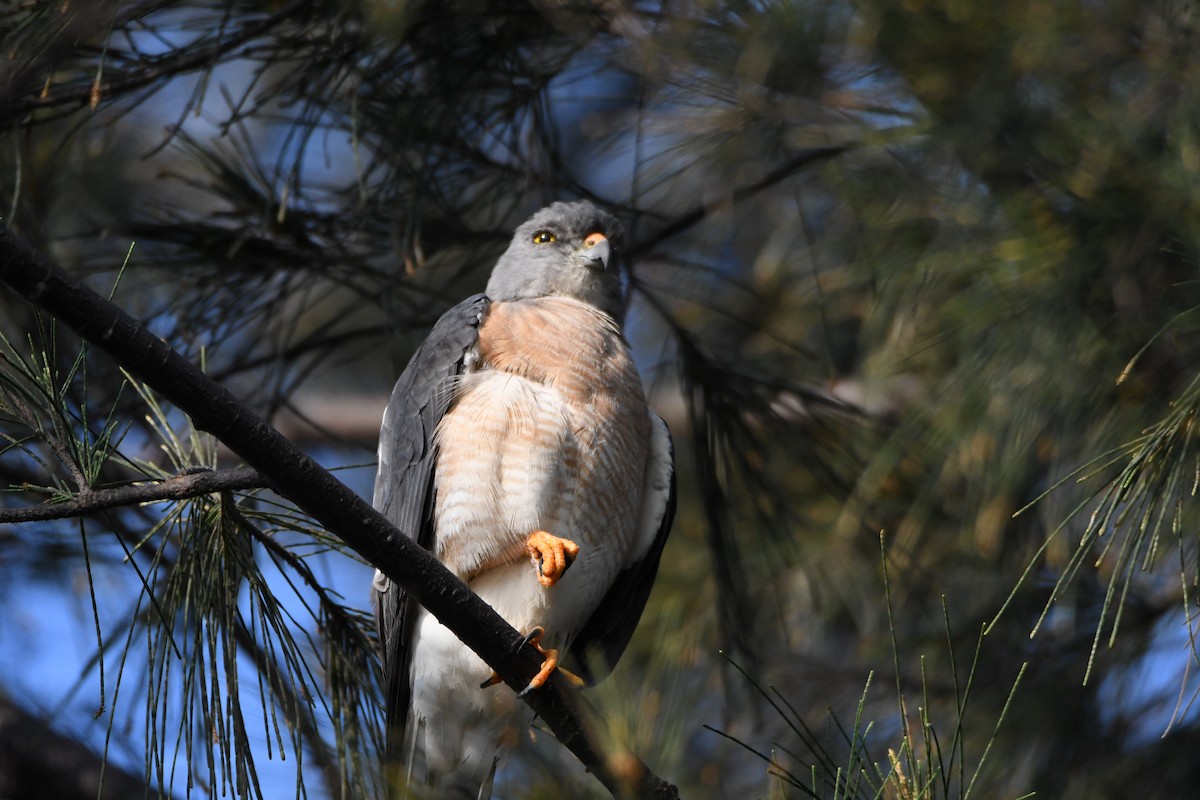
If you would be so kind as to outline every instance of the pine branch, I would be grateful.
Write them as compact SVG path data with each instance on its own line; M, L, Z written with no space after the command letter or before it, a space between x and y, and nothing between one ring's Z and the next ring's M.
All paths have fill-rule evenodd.
M307 5L307 0L293 0L273 14L247 24L240 30L209 47L192 45L174 51L159 63L105 82L58 91L30 92L31 80L47 65L40 60L9 81L4 104L0 104L0 128L5 128L35 111L67 105L82 107L94 102L97 97L119 96L182 74L207 67L243 45L263 35L289 16ZM81 35L91 32L91 28L103 15L95 13L84 18L72 17L54 45L66 53ZM127 13L113 20L114 27L126 19L145 13L156 4L150 3L131 14Z
M515 690L523 689L540 667L543 658L531 644L432 555L396 529L373 508L231 394L140 323L3 227L0 231L0 278L25 298L62 321L190 416L196 428L212 434L257 470L272 487L417 598L423 606L474 651ZM525 700L556 736L615 797L678 798L678 791L639 762L633 781L618 777L582 726L579 700L553 676L544 689L530 693ZM624 776L636 771L621 769Z
M850 145L835 145L806 150L773 169L757 181L747 185L734 188L723 200L724 204L731 206L784 181L810 165L835 158L851 149ZM636 242L629 248L628 257L632 260L649 253L665 241L688 230L713 214L721 205L710 203L701 203L677 216L662 228Z
M221 491L267 488L269 483L257 470L246 467L228 470L195 472L173 476L160 482L136 484L106 489L90 490L82 492L63 502L50 502L30 507L0 510L0 524L50 520L82 516L117 507L170 500L183 500Z
M256 641L252 633L240 619L234 629L234 636L239 648L252 660L260 673L266 675L267 684L278 706L287 714L296 726L320 772L330 796L335 796L341 783L335 758L322 738L319 725L310 703L304 699L294 686L285 679L278 669L272 669L269 653Z

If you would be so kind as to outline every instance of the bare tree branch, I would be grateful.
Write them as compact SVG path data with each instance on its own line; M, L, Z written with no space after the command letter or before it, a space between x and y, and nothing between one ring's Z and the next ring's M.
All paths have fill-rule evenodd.
M50 502L30 507L0 510L0 524L47 520L81 516L116 507L145 503L187 499L220 491L269 487L266 479L256 470L247 467L220 471L205 471L177 475L160 482L131 484L126 486L82 492L63 502Z
M25 298L62 321L188 414L197 429L209 432L260 472L272 487L417 598L420 603L496 671L513 690L523 689L540 667L543 658L531 644L432 555L396 529L367 503L233 396L142 325L4 227L0 229L0 278ZM528 703L558 738L615 797L678 798L678 790L642 765L616 775L582 726L578 698L553 677L545 688L525 696Z

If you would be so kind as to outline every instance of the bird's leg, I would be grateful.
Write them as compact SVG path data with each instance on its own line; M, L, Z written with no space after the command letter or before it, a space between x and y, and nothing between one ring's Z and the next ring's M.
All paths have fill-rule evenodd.
M532 645L545 657L541 667L525 688L518 693L518 697L523 697L533 690L541 688L549 678L556 670L570 683L577 688L583 687L586 683L583 679L564 668L558 666L559 655L557 650L553 649L543 648L540 643L545 631L541 626L536 626L525 636L525 642ZM502 678L494 670L489 677L480 684L480 688L484 689L502 682Z
M518 697L523 697L531 691L542 687L552 674L558 667L558 650L543 648L540 643L544 633L544 629L538 625L526 636L526 641L531 644L544 656L544 660L538 673L531 679L526 687L518 693ZM564 669L562 673L566 676L579 679Z
M529 536L526 545L531 560L537 570L538 580L542 586L549 588L558 582L579 553L579 546L571 540L555 536L543 530L535 530Z
M536 569L539 583L546 588L553 586L560 580L579 553L579 546L571 540L555 536L543 530L534 530L527 539L526 549ZM556 669L570 682L577 687L583 686L585 681L567 670L558 668L558 650L541 648L540 642L545 630L537 625L526 637L526 642L535 646L544 657L541 669L518 695L522 697L531 691L542 686ZM486 688L502 682L502 678L494 671L479 687Z

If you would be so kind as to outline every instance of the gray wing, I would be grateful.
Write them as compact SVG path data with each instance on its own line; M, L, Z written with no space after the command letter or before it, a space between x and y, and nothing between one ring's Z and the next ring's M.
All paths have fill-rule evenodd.
M570 645L573 669L590 684L603 680L615 665L624 651L642 614L653 584L675 513L676 495L673 443L666 422L650 411L652 425L649 453L643 489L638 538L632 560L617 576L612 586Z
M382 423L378 454L379 462L372 505L405 535L431 550L434 540L432 521L435 457L433 435L453 396L454 377L460 373L468 354L478 342L478 327L490 301L483 295L474 295L449 310L439 319L394 386ZM387 725L387 758L391 764L399 756L411 693L411 641L418 603L379 571L373 580L372 594L383 668Z

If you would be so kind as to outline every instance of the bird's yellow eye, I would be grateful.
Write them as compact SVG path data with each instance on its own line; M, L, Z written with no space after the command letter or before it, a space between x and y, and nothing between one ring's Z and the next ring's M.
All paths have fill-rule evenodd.
M556 242L557 238L555 234L549 231L543 230L535 233L532 238L533 243L538 244L544 244Z

